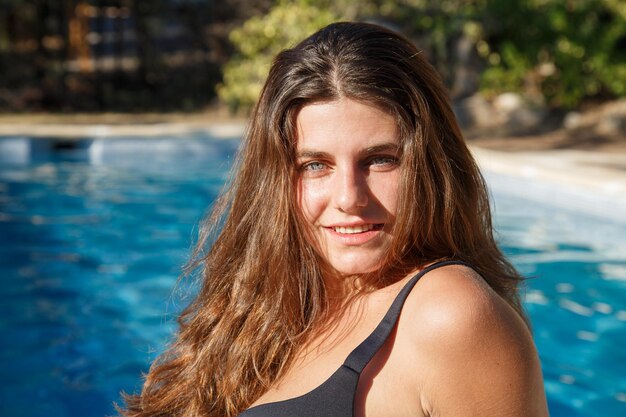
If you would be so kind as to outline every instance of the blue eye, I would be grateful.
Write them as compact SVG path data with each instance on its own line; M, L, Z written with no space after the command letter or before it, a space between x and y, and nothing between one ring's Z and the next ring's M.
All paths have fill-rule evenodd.
M398 161L396 157L388 156L378 156L371 158L369 162L371 166L372 165L394 165L398 163Z
M317 171L322 170L326 167L325 164L324 164L320 162L312 162L305 164L302 168L303 170L312 171Z

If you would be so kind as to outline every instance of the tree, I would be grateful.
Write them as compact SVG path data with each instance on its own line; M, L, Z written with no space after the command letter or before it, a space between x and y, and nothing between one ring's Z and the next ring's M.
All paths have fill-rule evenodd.
M220 98L233 112L242 111L248 111L256 101L269 70L272 58L283 49L292 46L316 30L336 20L338 16L325 7L315 6L312 1L302 0L294 1L280 1L265 15L252 17L245 22L242 27L234 29L231 33L230 38L236 49L235 55L223 68L223 82L216 88Z

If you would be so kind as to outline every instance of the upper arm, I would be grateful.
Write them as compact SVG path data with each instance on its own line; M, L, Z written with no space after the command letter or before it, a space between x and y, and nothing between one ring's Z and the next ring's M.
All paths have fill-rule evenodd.
M426 275L406 307L411 311L411 342L419 358L420 368L416 375L421 407L427 415L448 417L457 416L487 416L534 417L547 416L547 409L539 361L530 333L518 314L502 299L470 268L456 266L440 268Z

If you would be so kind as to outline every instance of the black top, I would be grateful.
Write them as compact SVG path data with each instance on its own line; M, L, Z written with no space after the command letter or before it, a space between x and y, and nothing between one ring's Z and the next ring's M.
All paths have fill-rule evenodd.
M436 263L421 271L411 279L398 294L382 320L373 332L349 354L342 366L338 369L322 384L305 394L294 398L254 406L241 413L238 417L352 417L354 400L360 374L368 363L382 346L389 336L395 326L405 301L416 282L424 275L430 271L446 265L457 264L466 265L459 261L447 261Z

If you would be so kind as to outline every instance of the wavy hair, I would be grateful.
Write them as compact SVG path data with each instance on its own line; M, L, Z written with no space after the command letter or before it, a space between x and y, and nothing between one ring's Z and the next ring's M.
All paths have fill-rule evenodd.
M396 33L376 25L363 23L336 23L326 27L276 57L249 124L230 181L201 230L193 266L201 266L201 289L179 319L180 330L174 343L150 368L141 394L125 396L126 406L119 412L125 416L177 416L234 417L254 401L291 365L295 350L330 317L331 301L322 277L335 273L318 253L308 236L297 205L295 161L296 119L299 110L306 104L348 98L377 106L397 119L402 150L400 193L392 243L382 269L365 277L370 289L387 285L407 273L439 260L454 259L466 261L524 318L517 291L521 278L499 250L494 239L486 185L462 137L440 77L411 42Z

